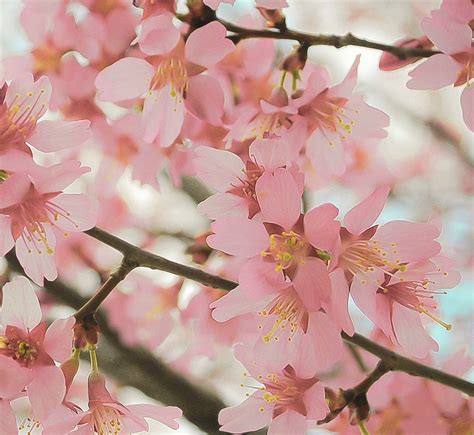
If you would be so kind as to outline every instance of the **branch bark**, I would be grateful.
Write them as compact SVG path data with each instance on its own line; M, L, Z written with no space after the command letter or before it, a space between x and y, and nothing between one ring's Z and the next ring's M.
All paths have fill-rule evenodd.
M101 242L106 244L122 253L129 261L136 262L137 267L145 267L164 271L193 280L205 285L229 291L236 287L238 283L210 274L199 269L174 262L141 249L99 228L94 228L85 232ZM474 397L474 384L462 379L439 370L419 363L381 346L363 336L356 333L352 336L342 333L342 337L346 341L362 348L375 355L385 362L391 371L402 371L411 375L425 378L443 384L461 391Z
M392 54L396 56L400 59L404 59L412 57L426 58L439 53L437 50L414 48L400 47L368 40L357 37L350 33L343 35L319 34L311 34L288 29L284 30L256 29L250 29L239 26L219 18L216 20L225 26L227 30L237 35L239 39L264 38L288 40L292 40L312 46L321 45L332 46L336 48L340 48L348 46L356 46L384 51Z

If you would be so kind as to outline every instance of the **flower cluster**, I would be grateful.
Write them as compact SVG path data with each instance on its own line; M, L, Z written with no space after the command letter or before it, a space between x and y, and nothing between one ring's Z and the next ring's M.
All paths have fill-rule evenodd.
M407 89L435 90L451 85L462 88L461 102L464 124L474 132L473 89L474 69L472 35L474 15L473 0L447 0L421 20L422 36L402 38L393 47L347 36L305 34L288 28L283 8L289 7L287 0L254 0L253 14L241 16L235 23L220 18L223 11L239 11L232 0L188 0L185 7L174 0L52 0L47 8L35 0L24 0L20 20L32 49L26 54L7 55L0 63L0 257L5 257L10 267L0 269L2 311L0 326L0 433L39 429L44 433L113 434L149 431L148 417L177 430L181 409L148 404L125 406L113 397L99 368L96 350L100 333L94 314L105 298L103 317L108 321L106 330L130 350L141 346L153 353L168 346L174 348L164 357L176 369L195 377L194 356L215 359L230 350L246 371L242 387L254 389L241 404L224 408L217 418L223 432L242 433L268 427L270 435L301 434L321 423L341 433L352 433L352 426L372 418L368 427L376 433L468 433L472 428L469 404L462 395L404 375L390 373L367 393L372 409L362 411L343 395L362 379L343 341L371 323L376 342L427 364L438 347L433 331L453 329L439 312L438 298L461 282L458 259L442 246L441 205L420 212L415 221L393 220L400 211L381 215L391 195L401 197L406 193L397 186L418 176L435 177L452 150L465 162L448 169L454 190L472 194L472 162L455 131L438 119L420 119L443 150L430 149L405 158L398 150L401 123L389 104L384 106L358 83L360 73L369 63L365 54L350 55L341 74L313 57L317 45L355 45L384 50L377 75L409 66ZM147 199L165 198L170 185L190 192L202 217L199 229L170 234L201 269L164 262L163 269L204 283L194 288L183 278L165 285L148 275L128 270L140 266L160 269L130 254L134 247L127 243L121 268L106 278L120 259L86 236L102 232L95 225L131 238L145 250L157 251L167 204ZM43 287L58 277L81 288L100 283L96 307L85 315L56 320L48 328L34 290L26 277L14 277L17 259L32 282ZM92 367L83 392L88 394L88 408L77 406L80 352L89 353ZM321 201L333 187L355 192L361 200L343 215L344 204L336 197ZM463 376L472 360L460 353L445 363L445 370ZM31 408L31 416L18 427L13 409L21 400ZM209 287L223 278L229 292ZM108 235L104 243L116 248L122 242ZM298 42L291 50L278 42L282 38ZM395 159L385 152L387 143L397 146ZM415 414L423 403L427 427ZM364 354L358 365L376 363L372 356ZM182 331L188 348L173 341ZM422 195L439 194L434 186ZM185 187L191 177L194 189Z

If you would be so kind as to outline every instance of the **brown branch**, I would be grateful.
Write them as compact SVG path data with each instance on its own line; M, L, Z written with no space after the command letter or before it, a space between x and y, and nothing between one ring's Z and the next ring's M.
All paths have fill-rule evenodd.
M77 321L79 321L89 316L94 314L101 304L113 290L137 265L129 261L125 256L122 262L115 272L111 273L109 277L91 298L85 303L80 308L74 315Z
M362 348L383 360L387 365L391 371L401 371L411 375L425 378L445 385L461 391L472 397L474 394L474 384L466 380L420 363L400 355L395 352L380 345L359 334L355 334L351 337L342 332L343 339Z
M330 413L323 419L318 421L318 424L323 424L331 421L335 418L347 407L354 408L358 421L363 421L367 419L369 411L370 410L366 395L371 386L385 374L391 371L390 367L386 363L385 361L380 360L374 370L362 381L353 388L346 390L341 390L337 397L330 397L334 394L330 391L326 391L329 399Z
M215 16L215 14L209 14L198 19L191 14L176 14L177 18L189 24L194 28L202 26L213 20L217 21L224 25L228 31L235 35L229 37L235 42L245 39L260 38L265 38L283 40L291 40L296 41L307 46L315 46L319 45L332 46L339 49L348 46L355 46L379 50L390 53L396 56L400 59L414 58L426 58L441 52L436 50L417 48L401 47L368 40L357 37L350 33L343 35L321 34L312 34L289 29L285 27L281 29L252 29L243 27L227 21Z
M143 250L99 228L94 228L85 232L87 234L119 251L130 261L136 263L138 267L144 267L169 272L201 283L205 285L226 290L231 290L236 287L237 283L203 271L199 269L177 263ZM426 378L459 390L474 397L474 384L460 378L404 357L356 333L352 337L342 332L342 336L345 341L356 345L377 356L386 363L391 371L402 371L411 375Z

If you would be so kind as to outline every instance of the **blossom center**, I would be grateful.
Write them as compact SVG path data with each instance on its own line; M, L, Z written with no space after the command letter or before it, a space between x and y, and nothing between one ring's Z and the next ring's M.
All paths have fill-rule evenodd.
M288 334L287 341L291 342L294 335L301 324L305 313L301 306L299 299L293 289L290 289L277 297L270 302L265 309L257 313L261 316L274 318L273 324L268 332L262 336L262 340L266 343L269 343L272 338L277 342L282 334ZM263 330L263 325L259 325L258 328Z
M106 406L100 406L94 410L92 416L94 426L94 430L100 435L117 435L121 433L121 423L119 418L120 414L116 409Z
M304 262L304 259L306 251L306 244L302 236L292 231L285 231L280 234L274 234L270 235L270 245L268 250L261 253L262 257L270 257L276 264L275 271L279 272L287 269L294 265Z
M0 183L2 183L8 179L9 174L5 170L1 170L0 168Z
M447 330L451 330L453 326L445 322L432 313L429 308L434 306L433 295L440 293L436 291L427 289L430 283L428 279L421 281L403 281L384 287L380 285L380 291L405 307L426 315L443 327Z
M395 255L398 253L395 241L389 244L382 244L374 240L357 240L347 244L341 255L340 260L344 268L354 275L359 273L363 274L387 267L403 271L406 271L406 265L401 264L399 258L392 262L386 258L391 254Z
M338 97L327 97L325 93L311 105L311 117L318 128L319 127L325 135L325 130L336 134L343 140L346 140L348 135L352 134L353 128L355 124L354 115L357 115L360 111L351 109L346 106L347 99ZM329 139L328 140L329 145L334 146L333 142Z
M0 336L0 353L6 353L6 355L11 357L19 362L22 366L27 366L35 360L38 354L38 352L36 348L33 344L26 340L15 337Z
M0 143L7 143L14 144L24 142L28 136L32 133L35 128L37 120L44 112L45 106L42 96L46 90L42 89L36 94L29 92L23 97L17 93L8 107L4 103L0 109Z
M188 86L188 76L186 68L183 62L178 59L170 58L162 61L159 65L151 81L150 90L159 90L168 85L170 85L171 89L170 93L173 98L180 96L184 97Z

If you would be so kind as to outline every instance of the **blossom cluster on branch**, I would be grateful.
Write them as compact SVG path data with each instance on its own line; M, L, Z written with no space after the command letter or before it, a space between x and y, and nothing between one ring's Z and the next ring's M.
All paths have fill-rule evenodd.
M28 53L5 56L0 62L0 256L19 260L25 276L16 276L8 266L1 272L0 353L0 433L113 434L150 431L149 418L176 430L183 412L177 407L152 404L123 404L112 395L100 367L100 331L95 314L100 307L125 344L158 351L180 327L192 335L192 344L171 364L192 377L191 359L198 354L213 359L229 349L246 370L241 387L247 391L245 401L222 409L217 417L222 432L241 433L268 428L269 435L302 434L319 425L338 433L348 433L466 434L473 432L472 384L462 379L472 366L472 358L460 348L435 371L432 353L439 350L432 326L453 329L439 314L439 300L462 281L459 266L467 266L442 246L442 220L437 216L415 221L379 218L400 182L422 174L422 161L404 162L394 172L382 154L382 143L398 119L373 105L357 86L364 54L355 55L341 82L331 79L330 69L311 60L318 45L363 47L380 51L379 74L410 67L407 89L434 90L448 86L462 87L460 99L464 127L474 132L474 54L472 40L474 8L472 0L447 0L420 21L424 36L404 38L392 45L361 39L349 33L343 36L305 33L290 29L285 16L286 0L254 0L253 15L241 16L236 25L219 17L222 10L236 8L233 0L125 0L52 0L48 3L24 0L19 20L32 46ZM158 195L167 184L165 174L174 187L185 190L186 176L210 190L196 208L211 227L197 235L168 234L184 243L195 267L176 263L152 254L159 236L120 194L120 181L128 176L135 187ZM46 286L59 276L79 284L87 270L100 287L74 315L48 323L47 319L57 317L54 302L31 285ZM343 215L335 203L316 200L310 195L336 183L357 192L362 199ZM472 177L472 160L450 128L439 120L425 122L424 128L445 139ZM366 319L375 326L370 338L384 346L382 353L360 343L356 330ZM178 280L167 286L136 270L141 267L178 274ZM140 232L138 248L110 234L124 229ZM28 416L19 424L15 410L20 402ZM124 256L117 269L118 257L109 255L108 244ZM277 44L277 40L296 41L291 50ZM188 280L195 280L194 294L189 296ZM81 354L88 356L91 364L80 366ZM464 180L466 193L472 192L472 183Z

